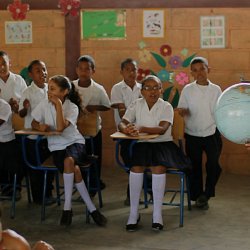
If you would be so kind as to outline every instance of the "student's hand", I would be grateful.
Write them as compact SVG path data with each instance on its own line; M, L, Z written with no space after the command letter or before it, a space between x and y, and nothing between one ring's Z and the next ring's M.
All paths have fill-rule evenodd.
M62 104L61 100L55 95L51 94L48 95L48 100L53 104L56 106L56 105L61 104Z
M49 244L43 241L40 241L36 242L36 243L32 249L33 250L54 250L54 248Z
M180 114L183 118L183 116L187 116L190 115L189 109L183 108L176 108L177 112L178 110L179 116Z
M124 128L124 133L129 135L132 136L137 136L139 135L139 131L137 127L136 128L135 124L130 123L128 124L127 125L125 129Z
M23 105L24 109L28 110L30 107L30 103L28 99L26 99L23 101Z
M92 113L96 111L96 106L94 105L89 105L84 108L90 113Z
M18 113L19 105L17 101L18 100L16 100L13 98L12 97L9 101L9 103L13 112Z
M49 125L45 124L39 124L39 131L44 132L49 132L50 130L50 129Z
M83 115L86 116L90 113L85 107L82 111Z

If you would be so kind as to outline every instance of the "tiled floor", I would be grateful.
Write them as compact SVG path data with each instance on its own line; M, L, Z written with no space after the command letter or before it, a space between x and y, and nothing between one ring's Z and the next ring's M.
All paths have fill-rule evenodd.
M105 169L103 178L108 187L103 191L104 205L102 210L109 220L107 227L103 228L98 227L91 220L91 224L85 224L85 205L78 203L73 203L73 209L74 213L73 222L70 228L66 228L59 226L59 220L62 208L55 205L46 208L46 220L42 224L40 221L40 206L32 204L28 204L24 192L22 200L17 203L16 219L9 219L9 202L6 201L0 205L4 208L3 221L4 227L12 228L27 238L32 245L38 238L48 241L57 249L64 250L72 249L76 250L85 249L113 249L117 250L130 249L130 250L151 249L188 250L209 250L213 249L220 250L246 250L250 248L250 176L226 175L222 175L217 188L217 197L210 200L210 208L206 211L202 211L193 207L192 211L185 210L184 227L179 229L179 212L178 208L164 206L164 217L165 227L162 232L156 233L151 230L151 218L152 207L145 209L141 206L140 211L141 217L140 230L132 233L125 232L125 226L129 210L123 203L125 196L127 177L125 173L119 169Z

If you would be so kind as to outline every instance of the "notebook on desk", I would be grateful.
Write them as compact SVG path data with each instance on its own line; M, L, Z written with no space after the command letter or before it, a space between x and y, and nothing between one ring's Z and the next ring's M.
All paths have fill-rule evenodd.
M93 112L93 113L84 114L80 114L77 123L77 127L80 133L85 136L92 136L92 137L96 136L98 132L97 123L98 117L97 112Z

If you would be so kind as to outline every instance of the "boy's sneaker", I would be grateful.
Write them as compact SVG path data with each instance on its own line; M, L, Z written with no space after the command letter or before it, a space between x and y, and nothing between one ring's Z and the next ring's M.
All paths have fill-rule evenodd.
M60 225L67 226L71 225L72 221L72 217L73 215L72 210L63 210L60 222Z
M199 196L196 201L196 206L201 209L204 209L205 210L209 208L208 203L208 197L207 199L206 195L203 194Z
M90 214L95 223L100 226L105 226L107 224L107 220L105 216L104 218L104 215L101 214L99 210L95 210L91 213Z

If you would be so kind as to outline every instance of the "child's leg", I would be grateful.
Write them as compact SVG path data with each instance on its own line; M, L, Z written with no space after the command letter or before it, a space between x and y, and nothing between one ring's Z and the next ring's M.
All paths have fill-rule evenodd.
M75 185L82 198L86 205L90 213L97 209L96 208L91 199L89 195L88 191L84 182L82 178L81 172L78 166L76 164L75 169Z
M134 172L130 171L129 179L130 193L130 213L127 225L132 224L136 224L138 219L138 212L140 195L143 183L143 167L140 172Z

